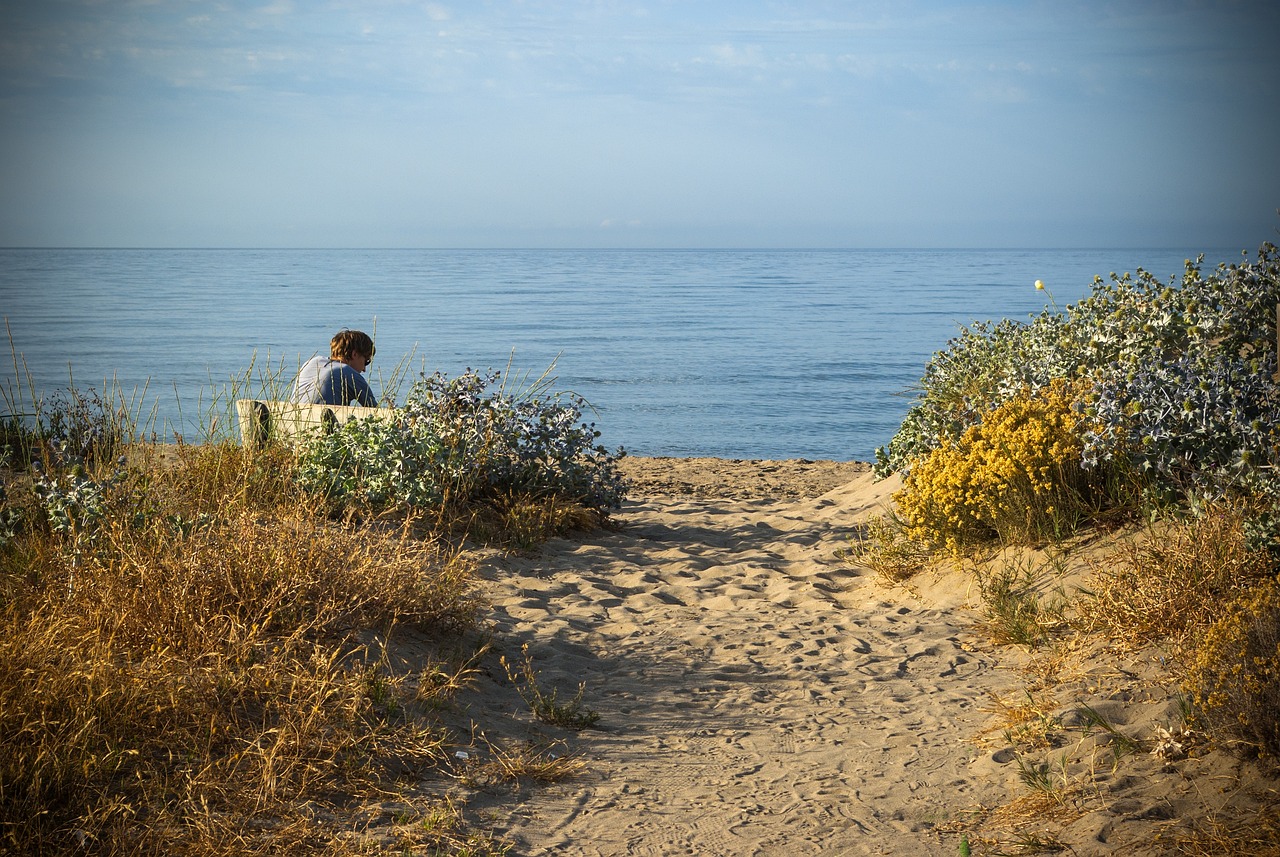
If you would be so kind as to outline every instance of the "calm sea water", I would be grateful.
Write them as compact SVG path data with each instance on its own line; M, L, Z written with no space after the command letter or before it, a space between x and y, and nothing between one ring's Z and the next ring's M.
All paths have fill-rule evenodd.
M968 322L1006 317L1024 319L1046 307L1051 296L1032 287L1041 278L1060 307L1088 294L1093 276L1144 268L1165 281L1182 273L1184 259L1204 252L1206 266L1242 260L1240 248L1061 250L572 251L568 250L184 250L0 249L0 305L16 356L0 376L9 391L32 383L44 395L68 386L102 389L107 382L143 399L161 433L197 437L214 401L253 364L288 376L343 326L376 332L378 354L369 377L381 394L397 361L428 372L507 367L537 375L556 360L557 387L582 394L594 405L602 442L641 455L867 460L892 437L910 402L907 395L929 358Z

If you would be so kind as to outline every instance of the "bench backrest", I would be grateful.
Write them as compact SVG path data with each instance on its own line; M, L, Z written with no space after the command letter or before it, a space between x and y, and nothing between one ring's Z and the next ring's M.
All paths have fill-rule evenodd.
M242 444L255 447L260 446L269 440L294 441L316 431L328 432L353 419L388 414L390 409L344 406L303 404L285 401L243 399L235 401Z

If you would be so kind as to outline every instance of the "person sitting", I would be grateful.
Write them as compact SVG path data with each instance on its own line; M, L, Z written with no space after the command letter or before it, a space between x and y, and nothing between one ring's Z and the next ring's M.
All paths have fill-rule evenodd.
M311 358L301 367L290 397L292 402L308 404L348 405L353 402L366 407L377 407L377 401L363 375L372 361L375 351L372 339L364 332L344 329L331 339L331 356L327 358L318 356Z

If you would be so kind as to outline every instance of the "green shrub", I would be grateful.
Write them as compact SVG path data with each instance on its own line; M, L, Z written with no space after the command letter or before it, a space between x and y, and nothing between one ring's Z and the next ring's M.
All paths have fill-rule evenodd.
M876 450L875 472L883 478L899 470L907 470L945 442L959 440L965 431L993 408L1028 389L1035 390L1056 378L1075 377L1078 363L1068 338L1070 331L1061 315L1045 312L1027 324L1007 319L996 323L979 322L965 328L927 363L914 403L888 446Z
M1219 266L1210 276L1203 275L1198 262L1188 262L1181 282L1162 283L1145 271L1095 280L1090 296L1063 312L1045 312L1026 323L1007 320L968 327L928 363L915 400L895 437L877 453L876 473L909 472L942 447L957 444L988 412L1028 390L1037 391L1059 378L1085 385L1080 399L1091 420L1082 423L1081 462L1105 481L1120 473L1135 480L1151 500L1167 504L1195 495L1280 490L1280 394L1273 378L1277 368L1275 317L1280 297L1280 253L1268 243L1259 250L1257 262Z
M330 434L317 436L305 448L298 468L301 485L338 503L352 502L377 508L443 509L508 494L555 497L601 511L619 506L626 490L617 465L621 452L614 454L595 443L599 434L592 425L582 423L583 400L567 393L514 396L501 387L489 389L500 377L496 372L486 376L470 371L452 379L438 373L414 383L403 406L395 409L392 418L380 417L350 422Z

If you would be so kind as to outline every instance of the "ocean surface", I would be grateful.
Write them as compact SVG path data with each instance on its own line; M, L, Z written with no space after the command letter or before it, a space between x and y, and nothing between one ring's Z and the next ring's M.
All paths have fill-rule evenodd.
M11 351L0 374L0 413L24 409L14 401L72 386L82 391L115 385L153 432L199 441L212 420L222 421L229 396L263 395L260 386L285 391L300 362L327 349L330 336L344 326L375 334L377 354L369 375L376 394L402 397L418 372L496 368L536 377L553 364L557 387L586 397L603 444L639 455L867 460L894 435L928 358L973 320L1020 318L1087 296L1094 276L1145 268L1165 282L1182 274L1185 260L1203 253L1205 268L1242 259L1242 248L1185 248L1116 250L364 250L0 249L0 312L8 327Z

